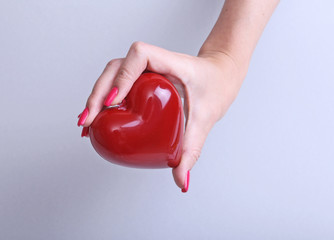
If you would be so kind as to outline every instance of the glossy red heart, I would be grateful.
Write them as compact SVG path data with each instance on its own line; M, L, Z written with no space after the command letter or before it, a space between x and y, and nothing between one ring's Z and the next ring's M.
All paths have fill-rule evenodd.
M90 127L89 133L92 145L97 152L105 159L113 163L129 167L146 168L153 168L176 167L179 163L181 158L184 123L183 109L182 102L178 93L174 86L164 77L158 74L152 73L143 73L134 84L132 88L120 107L112 108L107 108L99 113Z

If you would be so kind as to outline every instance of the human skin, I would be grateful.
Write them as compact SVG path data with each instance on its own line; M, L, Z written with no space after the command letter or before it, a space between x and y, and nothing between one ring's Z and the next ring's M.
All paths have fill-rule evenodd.
M136 79L146 70L164 75L176 86L185 101L186 129L184 135L183 152L180 164L172 170L176 185L186 193L189 186L189 172L200 156L201 150L209 132L217 121L223 117L236 97L246 75L251 57L258 41L279 0L226 0L219 17L211 32L199 51L198 56L192 56L167 50L141 42L136 42L132 44L125 58L114 59L110 61L97 81L87 101L85 110L79 117L78 126L84 126L82 136L87 135L87 128L105 105L112 105L120 103L127 95Z

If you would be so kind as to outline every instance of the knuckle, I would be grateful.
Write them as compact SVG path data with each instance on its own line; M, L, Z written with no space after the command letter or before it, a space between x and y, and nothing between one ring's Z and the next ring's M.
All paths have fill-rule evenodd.
M106 66L107 68L111 68L115 63L115 60L112 60L108 62Z
M98 96L95 91L92 91L89 97L88 98L87 102L89 103L94 102L98 99Z
M140 41L137 41L133 43L130 48L130 51L132 51L137 54L141 53L142 52L144 47L145 47L145 43L144 43Z
M106 66L108 68L114 67L117 63L118 65L118 62L121 60L117 59L113 59L109 61Z
M98 104L100 101L100 95L99 97L96 93L92 92L88 98L87 103L87 107L88 105L90 109L93 108L99 107L97 106L100 104Z
M201 149L199 148L194 148L190 150L186 150L184 154L186 154L188 158L190 158L192 161L196 162L200 157L201 153Z
M129 80L130 78L131 80L131 74L129 70L125 68L121 68L118 73L118 81L124 82L128 82Z

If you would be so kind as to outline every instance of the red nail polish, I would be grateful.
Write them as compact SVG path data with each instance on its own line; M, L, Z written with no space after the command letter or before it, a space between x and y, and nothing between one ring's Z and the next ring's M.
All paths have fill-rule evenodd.
M87 107L86 107L83 112L82 112L80 117L78 121L78 124L76 125L80 126L84 124L88 116L89 112Z
M81 135L81 137L88 137L89 131L89 127L83 127Z
M190 176L190 172L189 169L186 175L184 186L184 188L182 190L183 193L186 193L188 191L189 185Z
M110 106L112 102L118 93L118 89L119 88L115 87L113 88L112 88L110 92L106 98L104 104L106 106Z

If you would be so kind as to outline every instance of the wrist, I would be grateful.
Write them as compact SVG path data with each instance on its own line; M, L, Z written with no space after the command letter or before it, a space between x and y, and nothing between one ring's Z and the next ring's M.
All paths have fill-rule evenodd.
M206 48L203 44L203 46L198 53L198 57L202 58L207 59L214 62L218 67L222 67L226 68L228 66L234 70L235 74L237 74L239 79L243 80L247 74L249 63L250 62L246 60L242 60L238 58L230 52L222 49L216 50Z

